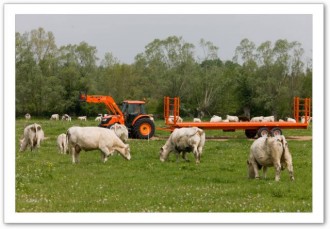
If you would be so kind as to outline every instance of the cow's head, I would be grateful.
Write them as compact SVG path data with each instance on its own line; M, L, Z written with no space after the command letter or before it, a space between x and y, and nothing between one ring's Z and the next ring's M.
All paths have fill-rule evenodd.
M165 146L164 146L160 148L160 153L159 151L160 157L160 161L162 162L166 161L166 160L168 157L169 152L166 148Z
M124 155L123 155L125 159L130 160L131 158L130 149L129 144L126 144L125 147Z

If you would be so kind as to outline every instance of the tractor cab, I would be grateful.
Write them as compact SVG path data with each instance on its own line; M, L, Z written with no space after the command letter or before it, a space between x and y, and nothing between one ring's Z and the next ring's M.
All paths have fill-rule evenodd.
M125 118L125 125L129 127L130 126L131 126L133 121L140 115L146 114L145 103L144 101L140 101L125 100L122 104L122 113L124 114Z

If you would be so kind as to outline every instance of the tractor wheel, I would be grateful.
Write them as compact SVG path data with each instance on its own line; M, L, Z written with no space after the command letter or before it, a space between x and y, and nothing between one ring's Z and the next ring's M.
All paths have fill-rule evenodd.
M256 136L257 132L257 130L253 129L246 129L245 132L246 137L249 138L254 138Z
M142 118L138 120L137 120L133 127L133 134L135 138L142 139L147 139L152 138L155 132L155 126L153 121L147 118Z

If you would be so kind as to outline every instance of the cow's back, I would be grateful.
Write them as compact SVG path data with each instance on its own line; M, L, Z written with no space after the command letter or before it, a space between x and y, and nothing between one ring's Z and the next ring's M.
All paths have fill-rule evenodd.
M67 132L68 136L68 140L69 144L78 145L81 149L86 150L91 150L99 148L101 146L109 146L118 145L122 146L124 145L118 137L113 132L108 129L99 127L70 127ZM122 145L116 141L118 141L122 143Z
M268 137L261 137L256 140L255 140L251 146L250 151L250 158L254 158L259 164L271 166L273 163L273 161L271 157L271 152L269 148L266 143L267 140L268 142Z

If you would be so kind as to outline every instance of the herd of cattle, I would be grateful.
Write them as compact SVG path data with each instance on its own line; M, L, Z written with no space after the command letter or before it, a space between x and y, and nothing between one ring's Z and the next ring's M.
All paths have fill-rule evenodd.
M103 162L107 161L108 157L113 155L116 151L126 160L131 160L130 147L127 143L128 139L128 131L125 125L115 124L110 129L98 127L84 127L74 126L69 128L66 133L61 133L57 138L57 144L59 152L63 154L72 154L72 163L78 163L80 151L101 150L101 158ZM294 180L292 159L286 139L283 135L267 136L259 138L252 143L250 150L250 154L247 161L248 171L249 178L259 178L259 170L263 167L263 174L266 178L266 172L268 167L274 167L276 172L275 179L277 182L280 178L281 170L287 168L289 172L291 180ZM185 128L175 129L171 134L164 145L160 149L159 153L161 162L166 161L170 153L174 152L178 160L181 153L182 158L187 161L187 153L192 152L195 158L196 164L200 163L202 151L205 143L205 133L202 129L195 127L191 128ZM37 150L40 146L41 142L46 139L41 125L35 123L25 127L22 138L20 140L20 152L24 152L29 146L31 151ZM62 120L69 117L63 116Z
M260 122L275 122L275 117L273 116L260 116L254 117L249 120L245 118L243 120L237 116L226 115L226 119L222 119L222 117L215 115L213 115L210 120L210 122L216 123L217 122L237 122L241 121ZM280 122L287 122L296 123L296 120L292 118L288 117L285 120L281 119L277 120ZM174 116L170 116L168 119L168 123L174 123ZM177 116L176 118L176 122L183 122L183 120L181 117ZM203 121L199 118L193 118L193 122L201 122ZM305 123L305 117L301 117L300 123ZM312 119L313 118L308 116L307 119L308 124Z

